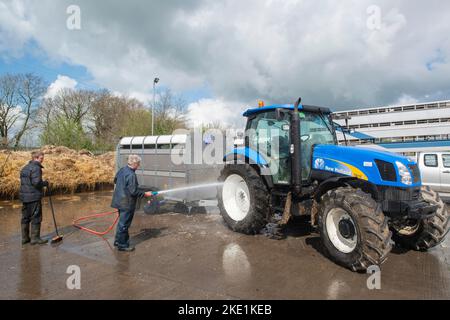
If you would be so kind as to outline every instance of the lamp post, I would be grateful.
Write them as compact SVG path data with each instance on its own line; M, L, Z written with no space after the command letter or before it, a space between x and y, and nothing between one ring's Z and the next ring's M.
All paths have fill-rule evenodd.
M152 137L154 134L154 110L156 102L156 90L155 92L156 85L159 81L160 79L156 77L153 82L153 101L151 117L152 117Z

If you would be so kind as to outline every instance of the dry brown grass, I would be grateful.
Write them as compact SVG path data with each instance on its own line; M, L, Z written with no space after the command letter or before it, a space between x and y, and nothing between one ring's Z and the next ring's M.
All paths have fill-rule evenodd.
M51 189L60 191L73 193L78 190L92 190L101 185L112 185L114 175L115 153L111 152L98 156L94 156L88 151L82 150L78 152L64 147L46 146L41 149L45 154L43 175L43 179L49 181ZM19 177L21 168L30 161L30 152L26 152L20 151L11 153L2 173L2 167L10 151L0 151L0 197L5 198L14 198L18 196L20 181Z

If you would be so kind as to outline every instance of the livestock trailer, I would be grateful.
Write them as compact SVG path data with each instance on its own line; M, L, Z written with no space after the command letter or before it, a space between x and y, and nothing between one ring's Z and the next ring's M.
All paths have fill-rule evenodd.
M203 152L208 143L200 139L200 141L194 141L196 135L192 134L182 134L178 135L150 136L122 137L117 147L116 160L116 171L121 167L127 165L127 157L131 154L139 155L142 159L141 166L136 172L139 184L142 189L153 191L157 191L182 188L194 186L201 186L191 190L183 190L174 192L164 195L164 199L183 203L190 207L217 206L217 188L209 185L210 184L217 183L220 172L223 167L222 163L214 164L194 163L194 150ZM186 161L182 163L175 163L172 159L181 153L185 154L190 153L187 158L192 161ZM201 149L197 146L201 143ZM197 143L196 148L192 147Z

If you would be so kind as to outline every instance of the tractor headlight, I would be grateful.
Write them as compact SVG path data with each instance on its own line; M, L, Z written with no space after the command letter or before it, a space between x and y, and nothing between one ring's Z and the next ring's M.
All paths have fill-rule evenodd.
M402 163L398 161L397 160L396 165L397 167L401 178L401 182L406 185L412 185L412 177L410 172L406 166Z

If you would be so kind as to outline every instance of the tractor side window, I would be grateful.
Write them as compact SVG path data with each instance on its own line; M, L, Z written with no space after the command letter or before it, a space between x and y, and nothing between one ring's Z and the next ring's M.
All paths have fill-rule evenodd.
M425 166L430 167L438 167L438 158L436 154L428 154L424 155L424 162Z
M262 154L269 163L269 166L275 183L289 183L290 179L289 168L289 122L287 113L283 119L276 119L276 115L275 112L260 113L253 119L249 128L248 136L250 148L257 151Z
M289 126L289 122L287 119L277 120L274 111L257 115L252 121L251 123L249 135L249 144L252 149L257 150L261 153L270 157L289 156Z

